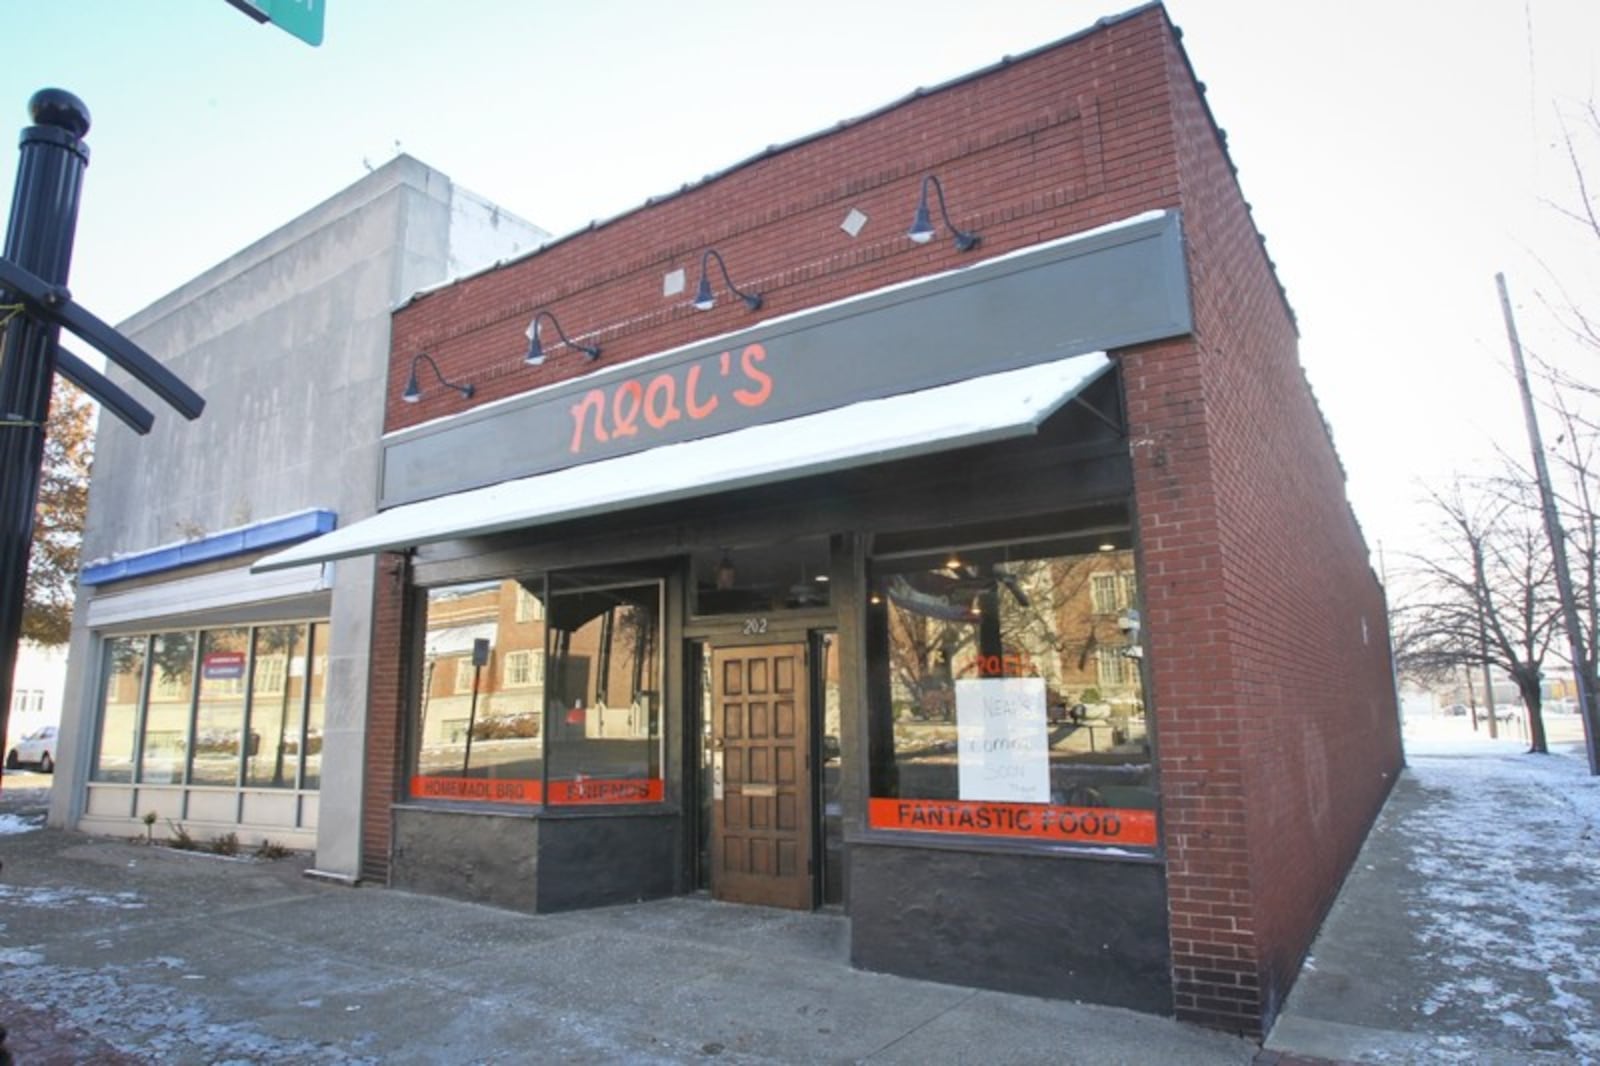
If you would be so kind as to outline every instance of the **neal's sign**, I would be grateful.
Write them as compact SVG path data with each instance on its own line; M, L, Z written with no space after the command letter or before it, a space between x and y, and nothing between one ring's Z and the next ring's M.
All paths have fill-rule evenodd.
M713 417L725 401L747 408L763 407L773 395L773 377L761 367L768 357L763 345L754 342L743 347L736 359L729 350L684 366L667 369L646 378L636 378L589 390L570 409L572 433L568 451L579 456L599 445L625 438L657 435L679 421L703 422Z
M1187 333L1191 322L1179 221L1176 212L1154 212L1094 231L751 326L734 333L618 365L385 437L381 508L682 442L1059 359Z

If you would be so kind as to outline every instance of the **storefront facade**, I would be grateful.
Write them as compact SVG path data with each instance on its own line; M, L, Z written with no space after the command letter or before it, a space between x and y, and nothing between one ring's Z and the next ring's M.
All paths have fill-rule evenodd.
M532 912L704 891L727 902L846 912L857 966L954 982L1111 1003L1255 1033L1269 1022L1400 761L1382 598L1344 498L1337 460L1294 357L1294 325L1178 40L1160 7L1151 7L756 159L514 262L414 299L395 314L378 514L259 560L258 573L378 555L366 745L362 876ZM928 243L905 233L920 195L942 225ZM690 297L697 267L718 300ZM423 353L441 372L416 382Z
M207 414L196 421L160 418L146 437L104 417L97 433L64 703L51 823L124 838L188 836L203 846L228 837L246 851L265 842L316 852L318 872L343 881L357 878L374 562L370 559L252 574L255 559L374 513L392 307L420 287L445 280L464 255L500 256L526 251L547 234L482 200L416 160L402 155L131 317L119 328L207 396Z

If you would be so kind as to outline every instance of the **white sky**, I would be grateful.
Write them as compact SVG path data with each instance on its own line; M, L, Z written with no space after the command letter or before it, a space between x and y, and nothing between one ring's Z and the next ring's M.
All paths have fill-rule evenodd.
M1075 31L1126 8L1117 0L813 1L800 5L697 2L506 3L495 0L328 0L327 41L314 49L215 0L0 2L0 130L27 125L26 102L36 88L56 84L83 97L95 120L71 288L86 307L116 322L360 177L401 148L504 207L560 235L783 142ZM1480 467L1498 444L1526 455L1493 276L1506 271L1529 346L1560 355L1538 294L1555 289L1543 263L1556 264L1577 292L1600 292L1600 250L1546 204L1574 197L1556 116L1600 94L1600 3L1584 0L1284 2L1280 0L1173 0L1168 6L1228 141L1243 186L1300 321L1303 359L1349 474L1351 495L1373 549L1418 544L1417 480ZM0 149L0 187L11 190L17 153Z

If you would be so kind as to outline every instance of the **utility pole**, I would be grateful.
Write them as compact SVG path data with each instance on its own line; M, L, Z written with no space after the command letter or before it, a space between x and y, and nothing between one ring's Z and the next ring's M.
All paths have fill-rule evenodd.
M1580 711L1584 725L1586 748L1591 775L1600 775L1600 720L1594 701L1594 679L1588 676L1584 637L1573 592L1565 544L1565 535L1560 523L1520 342L1503 273L1497 273L1496 280L1533 457L1545 529L1552 552L1558 593L1567 634Z
M1493 692L1488 650L1486 628L1484 613L1480 606L1478 614L1480 637L1480 647L1483 653L1482 671L1485 688L1489 738L1498 739L1495 698Z

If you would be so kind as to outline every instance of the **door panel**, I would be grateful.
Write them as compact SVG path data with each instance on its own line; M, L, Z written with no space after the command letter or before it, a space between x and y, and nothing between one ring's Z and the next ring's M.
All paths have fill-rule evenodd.
M722 793L712 799L711 886L715 899L809 910L813 904L811 861L811 812L806 645L796 644L714 648L712 675L715 681L712 747L722 762Z

